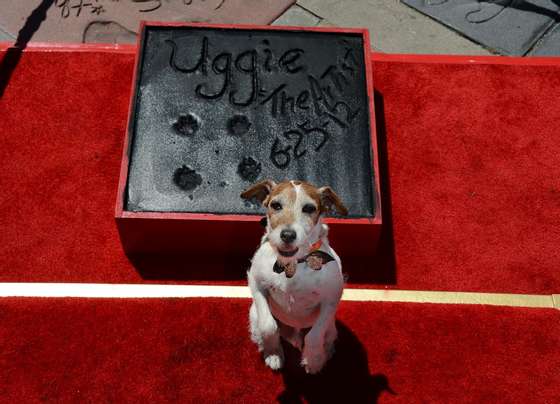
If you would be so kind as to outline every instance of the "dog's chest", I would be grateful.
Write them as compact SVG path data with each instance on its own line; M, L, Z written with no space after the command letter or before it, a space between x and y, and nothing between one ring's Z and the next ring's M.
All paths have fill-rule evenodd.
M269 278L267 288L269 295L279 307L288 314L296 316L306 316L315 310L320 303L321 299L321 289L322 277L320 273L309 268L304 263L298 265L295 275L291 278L287 278L284 273L274 274L275 276Z

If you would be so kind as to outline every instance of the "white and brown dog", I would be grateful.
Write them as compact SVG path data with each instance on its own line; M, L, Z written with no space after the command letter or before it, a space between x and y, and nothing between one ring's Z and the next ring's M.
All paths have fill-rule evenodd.
M269 179L255 185L241 194L242 198L260 201L267 209L266 232L254 257L247 277L253 300L249 315L251 338L263 354L265 363L274 370L283 367L284 355L280 341L281 337L302 351L302 365L308 373L318 373L333 353L337 332L335 325L335 313L341 297L344 283L340 258L330 246L327 238L328 228L322 221L323 216L334 209L341 215L347 215L348 211L330 187L317 188L305 182L289 181L277 184Z

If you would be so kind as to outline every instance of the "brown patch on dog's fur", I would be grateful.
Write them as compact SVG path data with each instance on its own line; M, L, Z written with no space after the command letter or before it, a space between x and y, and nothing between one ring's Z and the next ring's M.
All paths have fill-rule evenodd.
M268 209L269 223L270 221L271 228L288 224L293 223L295 219L293 208L296 200L296 193L294 185L291 182L287 181L279 184L275 187L264 202L264 204ZM270 205L277 198L282 205L284 207L279 211L274 210Z
M311 216L314 224L316 224L319 220L320 216L323 211L321 195L318 189L313 185L306 182L302 182L301 187L302 189L310 199L312 199L317 209Z
M265 180L256 184L241 194L241 197L247 199L256 199L262 203L268 210L267 215L272 228L283 225L293 223L295 219L294 205L296 200L296 193L295 186L300 186L303 191L316 205L317 209L311 216L314 224L316 224L322 214L326 214L334 210L343 215L347 215L348 211L336 193L329 186L318 188L309 183L300 181L287 181L277 184L273 181L269 180ZM282 210L276 211L270 206L271 202L278 199L282 206Z
M308 196L314 201L316 205L319 210L321 209L321 196L318 189L314 186L308 183L302 181L301 186L301 187Z
M271 180L264 180L252 186L243 192L240 196L244 199L248 200L255 199L264 204L264 202L267 198L272 190L272 189L276 187L276 183Z
M319 189L308 183L302 181L301 186L304 191L316 204L318 208L317 217L317 221L321 213L329 213L334 209L340 214L346 216L349 212L337 194L328 186L319 188Z
M291 200L292 204L295 202L296 195L294 187L290 181L286 181L276 185L271 191L267 198L264 202L264 205L268 207L268 205L272 200L273 198L285 193L286 193L288 199Z
M319 189L321 197L321 205L323 213L327 213L334 209L341 215L345 216L348 215L348 209L344 205L341 200L338 196L330 187L326 186Z

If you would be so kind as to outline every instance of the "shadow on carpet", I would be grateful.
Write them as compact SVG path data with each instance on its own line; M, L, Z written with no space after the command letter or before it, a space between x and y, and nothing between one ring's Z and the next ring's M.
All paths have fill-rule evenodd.
M396 395L390 386L387 376L383 374L370 374L366 349L355 334L345 325L337 320L337 327L339 337L336 343L336 352L320 373L316 375L308 375L300 365L301 353L295 348L283 341L283 346L286 359L285 367L281 372L286 389L276 398L281 404L304 403L350 402L355 403L377 403L381 393L386 392Z

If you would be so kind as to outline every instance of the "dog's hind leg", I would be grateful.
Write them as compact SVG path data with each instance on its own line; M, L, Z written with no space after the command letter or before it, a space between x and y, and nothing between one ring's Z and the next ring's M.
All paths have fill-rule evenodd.
M302 363L307 373L314 374L320 371L333 352L327 352L327 344L331 349L336 338L335 314L338 303L338 299L322 304L318 318L313 326L304 338L304 348L302 354Z
M337 338L338 334L336 327L335 321L331 321L325 333L324 342L325 351L327 356L327 360L331 358L335 351L335 342Z

